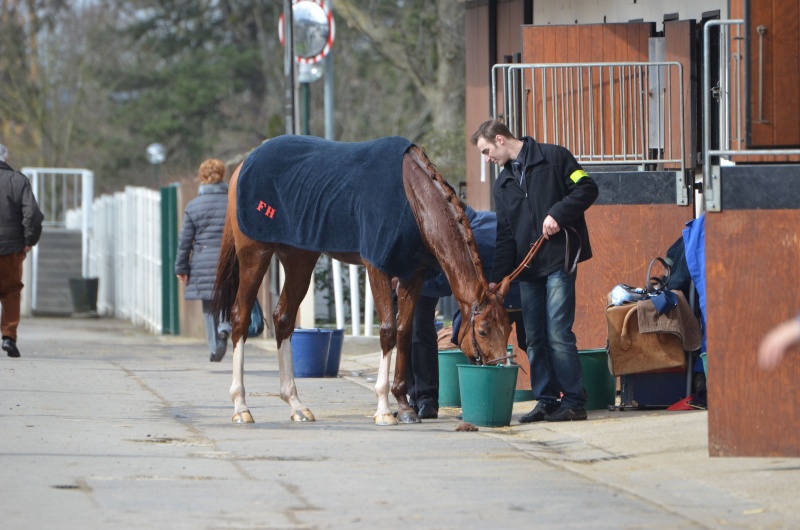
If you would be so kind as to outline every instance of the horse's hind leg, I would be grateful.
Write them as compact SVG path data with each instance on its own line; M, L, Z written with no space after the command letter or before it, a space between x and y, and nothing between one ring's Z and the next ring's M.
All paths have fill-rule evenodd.
M381 325L380 330L380 341L382 352L375 387L375 392L378 399L378 407L373 417L375 425L382 426L388 426L397 425L398 421L393 415L390 408L388 399L389 389L389 374L391 366L392 352L396 343L396 322L392 300L391 289L391 278L364 260L368 275L369 281ZM400 410L397 417L400 418Z
M293 248L283 247L277 254L284 267L286 278L278 303L273 313L273 318L279 353L279 367L281 384L280 393L282 399L289 404L292 409L291 420L296 421L316 421L313 413L305 406L299 400L294 379L291 343L290 338L294 330L298 308L305 297L320 253Z
M411 346L413 319L413 313L423 284L425 269L418 269L409 281L400 280L397 289L398 305L397 328L397 356L392 392L398 403L398 420L404 423L414 423L420 421L415 411L409 405L407 399L407 377L411 356Z
M252 242L248 245L240 244L239 259L239 274L240 280L235 302L231 312L231 324L232 328L231 337L234 342L232 360L233 366L230 393L234 406L234 414L231 420L235 423L253 423L254 420L245 402L244 373L244 345L250 323L251 310L255 302L260 285L269 265L272 255L271 249L265 245Z

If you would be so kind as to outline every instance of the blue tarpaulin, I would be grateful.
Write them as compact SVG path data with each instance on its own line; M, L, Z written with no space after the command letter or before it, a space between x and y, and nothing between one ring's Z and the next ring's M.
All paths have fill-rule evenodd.
M705 264L705 239L704 218L705 214L703 214L696 219L686 223L686 227L683 231L683 235L687 265L691 277L693 281L698 294L701 314L701 323L703 331L702 352L706 352L706 327L705 323L706 309L706 287Z

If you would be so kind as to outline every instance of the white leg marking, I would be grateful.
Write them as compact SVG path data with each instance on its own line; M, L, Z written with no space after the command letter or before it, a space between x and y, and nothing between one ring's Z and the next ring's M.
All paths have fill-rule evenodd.
M299 409L302 405L298 398L293 372L292 350L290 338L283 341L279 351L280 394L282 399L294 409Z
M234 414L238 414L249 410L245 402L245 392L243 380L243 373L244 353L243 351L244 341L241 337L233 349L232 364L232 385L230 389L230 395L235 407Z
M278 354L279 358L280 390L281 398L292 407L292 414L291 419L294 421L315 421L313 413L305 406L301 402L298 397L293 372L293 367L291 341L287 338L281 345Z
M373 417L391 414L388 398L389 390L389 374L393 350L391 350L385 355L381 354L381 358L379 366L379 370L375 386L375 391L378 398L378 408Z

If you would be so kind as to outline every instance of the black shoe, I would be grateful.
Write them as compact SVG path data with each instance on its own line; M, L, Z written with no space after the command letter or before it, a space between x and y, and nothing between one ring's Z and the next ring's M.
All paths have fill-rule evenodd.
M212 362L218 362L214 353L210 353L209 361Z
M434 407L431 405L423 404L419 409L417 414L420 419L438 419L438 408Z
M2 349L7 352L8 357L16 358L20 358L20 353L18 349L14 340L10 338L4 338L2 342Z
M581 421L587 419L587 413L584 407L574 406L576 407L560 407L557 411L545 415L544 420L550 422L573 421Z
M556 412L559 408L559 403L547 404L541 401L539 401L532 411L519 418L519 423L525 423L540 422L544 420L546 415Z

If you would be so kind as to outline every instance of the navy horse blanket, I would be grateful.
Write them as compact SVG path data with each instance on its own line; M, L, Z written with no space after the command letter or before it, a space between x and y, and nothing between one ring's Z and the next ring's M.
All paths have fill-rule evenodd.
M286 135L269 140L254 150L245 160L240 171L237 190L237 219L240 229L248 238L262 242L283 244L312 251L358 253L375 267L390 275L406 278L412 274L418 265L424 249L419 229L405 194L402 172L403 155L413 143L402 137L389 137L361 143L336 142L309 136Z

